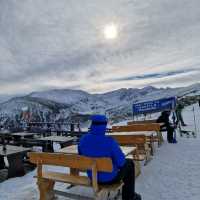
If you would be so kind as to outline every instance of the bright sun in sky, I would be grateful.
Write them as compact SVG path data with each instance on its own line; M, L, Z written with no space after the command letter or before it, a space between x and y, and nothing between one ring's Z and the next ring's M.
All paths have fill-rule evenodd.
M105 39L109 40L113 40L117 38L118 36L118 28L116 24L112 23L113 24L109 24L104 27L103 31Z

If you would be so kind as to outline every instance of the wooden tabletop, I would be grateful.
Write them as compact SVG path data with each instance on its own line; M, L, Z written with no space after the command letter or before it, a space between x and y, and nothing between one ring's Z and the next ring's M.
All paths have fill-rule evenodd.
M30 148L26 148L18 146L8 145L6 145L6 151L3 151L3 146L0 146L0 155L3 156L7 156L20 153L26 152L31 150Z
M8 130L0 130L0 136L7 135L11 135L12 133Z
M14 136L18 136L23 137L28 136L39 135L42 133L37 133L23 132L19 132L11 134Z
M45 141L58 142L69 142L73 140L75 138L71 137L59 136L49 136L47 137L42 137L37 140Z
M110 136L117 135L130 135L128 136L134 135L132 136L136 135L140 135L151 136L153 135L153 132L149 131L141 131L137 132L115 132L107 133L106 135Z
M57 151L61 153L72 154L78 154L78 146L76 145L73 145L66 147L59 150ZM137 148L135 147L128 147L120 146L121 149L125 156L127 156L131 154L133 154L134 150L135 152Z

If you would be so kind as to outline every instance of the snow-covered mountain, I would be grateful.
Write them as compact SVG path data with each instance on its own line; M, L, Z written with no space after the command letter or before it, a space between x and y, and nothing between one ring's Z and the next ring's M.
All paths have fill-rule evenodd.
M14 96L12 95L2 95L4 94L0 95L0 103L2 103L8 100Z
M52 120L50 121L59 120L69 120L74 119L75 116L83 117L92 114L97 113L106 114L114 121L118 121L123 118L127 118L131 116L131 108L133 103L138 102L145 101L167 97L174 96L182 97L182 96L199 94L200 90L200 83L197 83L188 87L176 88L157 88L150 86L141 89L133 88L128 89L124 88L102 94L90 94L86 92L79 90L52 90L41 92L34 92L26 96L13 98L5 102L0 104L0 120L3 121L10 119L17 121L20 117L23 108L28 107L32 115L32 120L45 121Z

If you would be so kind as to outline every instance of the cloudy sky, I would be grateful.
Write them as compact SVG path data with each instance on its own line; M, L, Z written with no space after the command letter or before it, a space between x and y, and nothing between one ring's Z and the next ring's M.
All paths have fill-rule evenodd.
M147 85L162 86L183 86L198 82L200 79L200 0L98 0L0 0L0 94L8 94L27 93L38 90L44 90L54 88L61 88L82 89L91 92L103 92L124 87L143 87Z

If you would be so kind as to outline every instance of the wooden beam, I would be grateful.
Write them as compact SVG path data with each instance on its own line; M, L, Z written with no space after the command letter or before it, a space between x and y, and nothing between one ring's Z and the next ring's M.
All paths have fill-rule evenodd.
M144 131L160 131L161 127L161 124L159 123L153 123L149 124L135 124L123 126L113 126L112 128L112 132L129 132Z
M146 120L142 121L131 121L127 123L127 125L140 124L152 123L156 123L156 120Z
M28 153L29 161L32 163L37 164L39 163L43 165L51 165L68 167L81 170L89 170L93 164L95 162L97 166L97 171L106 172L112 172L113 168L112 164L112 160L109 158L91 158L83 156L77 155L71 155L60 153L46 153L34 152L30 152Z

